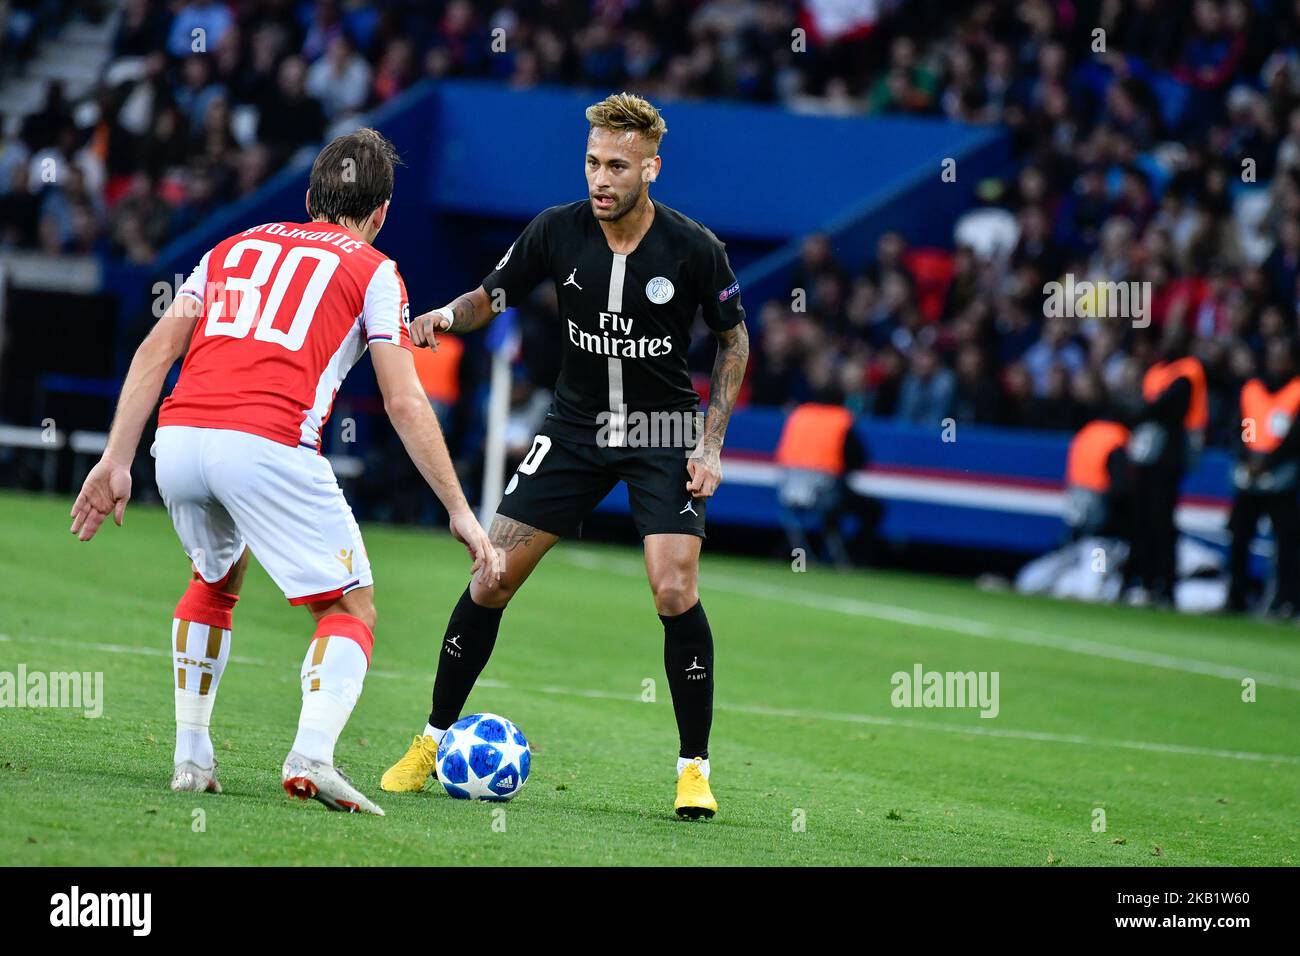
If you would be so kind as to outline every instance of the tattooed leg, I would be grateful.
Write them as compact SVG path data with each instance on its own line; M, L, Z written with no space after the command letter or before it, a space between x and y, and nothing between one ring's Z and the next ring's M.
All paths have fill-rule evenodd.
M489 532L491 543L505 557L505 572L498 586L491 590L482 587L477 581L471 582L470 595L475 602L486 607L503 608L527 579L540 560L558 540L556 536L498 514L493 520Z

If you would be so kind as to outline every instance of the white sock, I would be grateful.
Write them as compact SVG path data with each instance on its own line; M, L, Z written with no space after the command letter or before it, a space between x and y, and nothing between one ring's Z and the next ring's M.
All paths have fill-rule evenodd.
M323 636L313 638L301 668L302 706L296 739L291 749L308 758L332 765L334 761L334 747L360 695L368 665L365 653L357 642L345 636Z
M436 744L440 744L442 739L447 730L433 727L431 724L426 723L423 733L424 736L428 736L433 738Z
M204 768L211 768L215 760L209 732L209 726L220 679L229 658L232 634L228 629L173 618L172 635L176 736L174 763L189 760Z
M693 758L687 758L679 757L677 763L677 775L680 776L686 767L693 762ZM703 777L707 780L710 775L710 765L707 758L700 762L700 770Z

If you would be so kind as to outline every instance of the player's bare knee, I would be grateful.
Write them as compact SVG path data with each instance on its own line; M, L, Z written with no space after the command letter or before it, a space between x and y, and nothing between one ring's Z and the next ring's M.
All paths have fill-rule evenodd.
M246 547L238 559L234 562L225 579L214 586L228 594L238 595L241 590L249 563L250 552Z
M491 588L484 586L476 578L471 581L470 588L470 595L474 603L482 607L497 609L502 609L506 607L517 589L512 583L503 579Z
M377 621L377 612L372 600L367 598L356 602L345 611L360 620L373 634Z
M698 602L698 590L694 575L680 571L673 571L656 576L651 582L652 591L657 612L664 616L676 616L686 612Z
M373 633L377 622L377 614L373 601L371 588L364 588L350 593L336 600L315 603L308 605L309 611L317 622L328 616L336 614L348 615L360 621Z

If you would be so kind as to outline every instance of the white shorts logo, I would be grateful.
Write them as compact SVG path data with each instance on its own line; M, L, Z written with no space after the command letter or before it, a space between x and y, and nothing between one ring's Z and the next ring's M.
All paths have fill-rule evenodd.
M664 304L671 300L675 291L674 285L668 278L661 276L653 277L647 284L645 291L650 301L656 304Z
M513 242L496 265L495 269L499 270L505 266L509 259L513 250Z

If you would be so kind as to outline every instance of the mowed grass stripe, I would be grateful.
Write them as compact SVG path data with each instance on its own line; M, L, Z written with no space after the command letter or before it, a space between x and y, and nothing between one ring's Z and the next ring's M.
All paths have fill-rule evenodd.
M1026 729L944 723L860 714L841 713L715 701L714 709L769 718L857 723L880 727L894 727L973 736L983 736L1072 745L1118 748L1202 757L1295 764L1300 765L1300 755L1227 750L1190 745L1134 740L1120 740ZM643 703L638 695L601 689L522 685L489 678L479 678L478 687L637 704ZM86 650L170 658L170 652L159 648L100 644L60 639L28 637L30 643L63 646ZM371 668L367 674L368 679L404 680L430 686L434 674L397 672ZM231 657L231 662L262 667L275 666L266 659ZM13 635L0 634L0 641L13 641Z
M949 631L976 638L1004 641L1213 677L1234 680L1250 677L1258 683L1300 692L1300 678L1215 663L1016 627L1010 627L897 605L862 600L750 580L726 574L704 573L701 579L701 590L721 590L740 595L893 623ZM563 553L563 558L575 566L590 570L614 571L629 577L644 577L644 567L634 562L610 560L607 556L578 550Z
M468 706L515 718L539 749L532 780L507 811L506 833L492 830L492 808L451 801L441 794L380 795L377 778L423 724L439 636L467 574L462 550L441 534L366 526L381 611L375 673L340 744L340 761L389 816L368 822L289 802L278 789L278 768L299 710L297 670L311 630L305 615L289 610L262 571L254 570L236 613L235 642L236 661L223 681L213 726L226 795L210 798L167 793L173 723L166 662L168 619L185 581L184 558L161 511L131 506L125 529L107 528L102 539L80 546L66 534L68 501L0 495L0 630L20 639L0 642L0 668L104 669L109 706L105 719L87 720L65 711L0 711L0 853L18 863L652 864L1045 864L1183 865L1300 863L1293 812L1300 776L1292 763L1177 752L1179 746L1265 755L1294 741L1300 710L1292 691L1261 686L1258 704L1242 704L1233 683L1200 675L841 613L709 588L710 574L910 607L1001 627L1104 638L1150 651L1286 675L1300 670L1281 629L1244 624L1234 646L1220 621L1179 620L1178 647L1161 617L982 594L961 583L889 573L792 576L787 564L706 555L705 598L718 640L720 684L713 745L720 816L707 825L678 825L671 812L675 728L662 671L662 635L633 548L563 545L521 593L506 618L496 655ZM889 674L917 662L942 669L1002 670L1002 715L988 722L971 711L899 711L889 705ZM578 548L638 570L636 575L570 566L562 556ZM23 634L102 645L101 651L27 640ZM1155 750L1072 743L1077 738L1156 745ZM659 682L656 703L639 701L645 678ZM1090 829L1095 807L1108 811L1108 832ZM194 809L207 812L206 833L192 831ZM806 831L791 829L796 810L806 812Z

